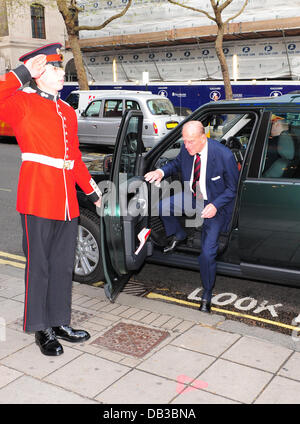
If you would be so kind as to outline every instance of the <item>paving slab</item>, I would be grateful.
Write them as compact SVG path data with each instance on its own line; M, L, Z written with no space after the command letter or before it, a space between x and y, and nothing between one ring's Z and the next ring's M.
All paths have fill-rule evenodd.
M188 387L172 401L171 404L192 404L196 405L203 404L239 404L241 403L227 398L210 393L203 390L200 390L196 388Z
M64 346L64 354L57 357L46 356L41 354L39 347L35 343L21 349L5 358L1 360L1 363L7 366L30 375L38 378L42 378L60 368L65 364L69 362L73 359L82 354L79 350L72 349L68 347Z
M1 318L4 318L7 324L8 324L23 316L24 306L23 302L21 302L9 299L6 299L1 302L1 310L0 314Z
M200 379L208 383L208 388L202 390L206 390L212 393L230 398L230 399L244 403L252 403L272 378L273 374L221 359L218 359L212 366L198 377Z
M266 388L263 393L259 396L255 402L255 404L300 404L300 382L285 378L280 376L276 376L270 383Z
M192 379L194 379L215 360L215 358L196 352L181 348L177 346L171 346L169 345L154 354L138 366L138 369L162 376L178 381L180 377L184 377L187 384Z
M271 372L276 373L292 352L290 349L267 342L251 337L243 337L239 340L222 355L222 358L230 360L241 364L250 366Z
M0 403L5 404L97 404L97 402L66 390L36 379L30 376L22 376L22 377L6 386L0 390Z
M9 383L13 381L23 375L22 373L10 368L0 365L0 388L5 386Z
M295 351L286 363L285 363L278 373L280 375L284 377L287 377L300 381L300 353L296 352Z
M118 403L123 404L165 404L170 402L177 394L176 390L177 384L175 381L171 381L161 377L138 370L132 370L132 371L114 383L95 398L97 400L101 402L114 404Z
M215 356L219 356L240 338L240 335L236 334L233 334L214 329L215 328L204 327L199 325L195 325L190 329L180 336L174 340L173 340L172 344L183 348L189 349L203 353Z
M6 327L5 335L5 339L4 341L0 341L0 362L2 362L2 358L7 357L7 356L12 354L29 345L34 343L34 337L31 335L25 333L21 333L18 331Z
M44 379L45 381L83 395L92 398L108 387L113 383L119 379L131 369L129 367L112 362L90 354L85 353L59 369Z

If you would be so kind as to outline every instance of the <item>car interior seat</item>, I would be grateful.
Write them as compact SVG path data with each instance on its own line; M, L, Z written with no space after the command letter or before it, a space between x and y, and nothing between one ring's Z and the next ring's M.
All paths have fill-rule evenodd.
M278 141L277 150L279 157L263 174L263 177L268 178L278 178L283 177L287 178L291 177L294 170L295 148L294 141L292 137L289 133L282 133L279 137Z

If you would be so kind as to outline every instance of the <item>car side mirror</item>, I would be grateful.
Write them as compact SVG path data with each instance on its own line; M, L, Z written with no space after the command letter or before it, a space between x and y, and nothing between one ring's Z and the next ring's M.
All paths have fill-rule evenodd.
M81 111L83 112L80 112L80 114L82 117L86 117L86 115L85 111Z

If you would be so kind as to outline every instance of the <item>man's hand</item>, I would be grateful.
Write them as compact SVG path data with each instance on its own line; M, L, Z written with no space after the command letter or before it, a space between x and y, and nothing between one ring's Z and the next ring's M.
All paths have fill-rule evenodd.
M33 78L38 78L45 72L46 68L47 61L46 60L46 55L40 54L30 59L26 62L25 66L28 70Z
M157 170L149 172L144 175L146 181L151 183L154 182L160 183L163 177L163 172L161 170L157 169Z
M211 203L207 205L206 206L203 210L201 214L201 218L212 218L216 215L217 211L217 208Z

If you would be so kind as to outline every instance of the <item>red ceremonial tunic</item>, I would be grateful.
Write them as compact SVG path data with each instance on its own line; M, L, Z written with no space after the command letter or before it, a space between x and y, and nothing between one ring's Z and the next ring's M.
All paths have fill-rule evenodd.
M23 214L29 214L44 218L59 220L69 220L80 215L75 186L76 182L87 195L91 195L94 202L98 197L95 192L95 184L82 160L77 133L77 119L75 111L66 102L38 90L29 89L19 90L25 82L29 81L29 73L23 64L14 71L0 77L0 118L11 125L22 153L33 153L66 160L74 160L74 169L61 169L48 165L30 161L23 161L20 169L17 200L17 211Z

